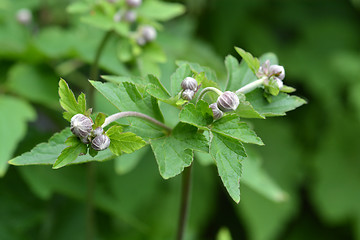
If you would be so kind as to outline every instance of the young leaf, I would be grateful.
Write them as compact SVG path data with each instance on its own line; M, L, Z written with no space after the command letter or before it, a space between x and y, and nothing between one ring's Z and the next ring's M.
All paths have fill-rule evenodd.
M147 76L149 83L146 88L146 91L152 96L161 101L174 106L177 107L176 102L178 101L179 97L179 96L175 95L177 96L172 97L163 85L156 76L152 75L149 75Z
M219 174L225 187L232 198L235 202L239 203L240 199L240 180L242 169L241 161L246 155L245 150L242 144L239 140L225 136L219 134L215 132L211 142L210 153L215 161L218 169Z
M194 104L190 103L184 106L184 107L180 113L180 121L183 122L193 125L199 128L207 129L207 126L213 122L213 115L212 111L209 107L209 104L204 101L200 100L197 104L196 107Z
M83 93L79 95L78 100L77 102L73 93L70 89L68 85L65 80L61 78L59 82L59 89L60 103L61 107L67 112L64 112L64 118L69 121L71 120L72 116L73 116L79 113L86 114L86 103L85 96Z
M186 8L182 5L178 3L174 3L159 1L144 1L144 2L139 9L139 15L140 13L143 17L148 18L152 20L162 21L166 21L178 16L184 13Z
M247 64L250 69L251 69L254 74L256 74L259 69L260 65L260 63L258 59L254 57L248 52L247 52L240 48L236 47L235 48L235 49Z
M240 101L238 108L236 109L236 113L237 113L239 117L248 118L258 118L265 119L265 117L254 109L250 102L246 101L246 98L244 94L240 93L241 94L237 94L239 98L239 103Z
M184 61L177 61L176 64L181 67L182 66L185 64L190 66L192 72L196 73L197 74L204 72L206 77L203 82L202 85L203 88L208 87L214 87L219 88L218 84L217 83L217 77L215 71L208 67L204 67L198 64L199 63L195 63Z
M262 141L256 134L253 130L251 130L247 123L243 122L240 122L240 120L238 116L234 114L230 115L228 115L223 117L217 121L212 124L212 129L211 127L212 132L215 132L219 134L239 140L245 143L250 143L259 145L263 145Z
M106 133L106 134L110 139L110 144L109 149L110 147L111 152L118 156L122 154L123 152L127 153L131 153L141 148L146 145L146 142L140 137L133 133L129 132L122 132L122 127L116 126L112 126Z
M77 157L81 154L86 154L87 152L87 146L83 143L76 137L72 136L65 142L70 145L69 147L65 148L55 162L53 166L53 169L57 169L66 165L76 160Z
M104 113L98 113L95 119L94 126L93 124L93 129L96 129L97 127L101 127L104 122L105 122L106 116Z
M151 140L150 141L151 146L158 164L160 173L163 178L166 179L173 177L181 173L184 169L186 167L190 166L193 160L193 150L208 152L209 150L209 146L208 141L204 135L198 132L197 128L191 125L183 123L179 123L172 132L170 136L168 136Z
M175 96L182 90L181 87L181 83L186 77L190 77L192 76L192 72L189 65L188 64L184 64L177 68L176 71L171 75L170 79L171 83L171 91L173 96Z
M238 60L234 57L230 55L228 55L225 59L225 64L227 72L227 80L225 88L225 90L228 90L228 87L232 86L233 82L240 82L241 80L241 76L242 72L240 70L239 64Z

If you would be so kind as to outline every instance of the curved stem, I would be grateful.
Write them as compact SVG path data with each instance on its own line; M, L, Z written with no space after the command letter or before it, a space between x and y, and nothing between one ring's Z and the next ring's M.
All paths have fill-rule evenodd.
M154 124L163 128L169 132L171 132L172 129L161 122L145 114L137 112L132 111L129 111L125 112L120 112L112 115L106 118L105 121L101 127L104 128L111 123L121 118L126 117L136 117L141 118L150 122Z
M198 97L196 102L197 102L202 99L205 95L207 93L211 91L217 93L219 96L223 94L223 92L218 89L214 87L206 87L208 88L204 88L200 93Z
M263 85L264 82L267 77L262 77L264 78L259 79L248 84L239 89L235 92L236 94L241 93L245 94L252 91L257 88Z
M182 240L184 239L187 220L189 207L190 200L191 180L191 175L192 165L188 166L190 167L185 168L183 173L182 174L182 183L181 202L179 218L177 236L176 240Z

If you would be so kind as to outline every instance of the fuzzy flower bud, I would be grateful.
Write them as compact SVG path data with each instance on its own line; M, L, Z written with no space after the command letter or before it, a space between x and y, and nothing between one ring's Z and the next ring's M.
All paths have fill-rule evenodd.
M182 98L189 101L192 100L195 94L195 92L193 90L187 89L185 90L184 90L182 94Z
M24 9L26 8L18 10L16 14L16 18L18 22L25 25L30 23L32 20L32 12L28 9Z
M217 107L223 112L227 112L236 110L239 104L239 100L238 96L234 93L230 91L227 91L222 94L222 95L218 97L217 102Z
M214 120L220 119L223 115L223 112L218 108L217 103L213 103L208 106L212 109Z
M271 65L269 68L269 74L270 76L274 76L280 79L281 80L283 80L285 77L285 71L283 66L277 65Z
M80 139L84 139L88 137L92 130L92 127L93 123L91 119L82 114L75 114L71 119L71 126L70 128L73 134L79 137Z
M95 137L103 134L103 128L101 127L97 127L97 128L93 130L92 135Z
M131 7L139 7L141 5L142 1L143 0L126 0L126 4Z
M108 136L103 134L102 135L96 136L92 141L91 145L94 150L100 151L104 150L108 148L110 144L110 140Z
M198 83L197 82L194 78L190 77L186 77L181 83L181 86L183 90L187 90L188 89L193 91L197 91L198 87Z
M129 10L125 12L123 17L125 21L132 23L133 22L137 19L137 13L135 11Z
M154 27L150 26L146 25L148 26L143 26L141 29L141 34L146 41L148 42L152 41L156 39L157 33Z

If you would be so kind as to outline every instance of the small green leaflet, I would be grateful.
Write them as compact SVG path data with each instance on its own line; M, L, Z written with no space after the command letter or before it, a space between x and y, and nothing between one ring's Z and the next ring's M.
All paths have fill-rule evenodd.
M214 132L213 137L211 142L210 153L216 163L218 170L220 176L225 187L232 198L235 202L239 203L240 199L240 179L242 171L242 167L241 163L242 159L246 157L245 149L240 141Z
M101 127L104 122L105 122L106 116L104 113L98 113L95 119L94 126L93 124L93 129L96 129L97 127Z
M265 117L254 109L250 102L246 101L246 98L244 94L240 93L238 94L237 94L239 98L239 105L235 112L237 113L239 117L248 118L258 118L265 119Z
M235 49L238 53L243 59L247 64L250 69L251 69L254 74L256 74L259 69L260 65L260 63L258 59L254 57L248 52L247 52L240 48L236 47L235 48Z
M193 125L199 128L204 128L202 129L207 130L207 126L213 122L213 115L212 111L209 107L209 104L202 100L201 100L197 103L196 107L194 104L190 103L184 106L181 112L180 113L180 121L183 122Z
M62 151L60 155L55 162L53 166L53 169L57 169L62 167L76 160L76 159L80 154L84 154L83 155L87 153L87 146L83 143L76 137L74 136L70 136L66 141L65 143L70 146L66 148Z
M242 72L239 66L239 63L237 59L231 55L227 55L225 59L225 65L227 72L227 79L225 89L226 90L230 87L232 86L233 82L240 82Z
M218 82L216 74L214 70L208 67L206 67L202 66L197 63L195 63L184 61L177 61L176 64L180 67L184 65L189 65L192 72L196 73L197 74L204 72L205 74L205 78L203 84L202 82L202 86L203 88L208 87L214 87L219 88L218 84L216 83Z
M106 133L110 139L110 144L109 149L110 147L111 152L118 156L122 154L123 152L127 153L131 153L141 148L146 145L146 142L140 137L133 133L129 132L122 132L122 127L118 126L112 126Z
M168 136L151 140L150 141L151 146L158 164L160 173L163 178L166 179L173 177L181 173L184 169L186 167L190 166L193 160L193 150L205 152L209 152L209 146L208 141L205 136L201 133L199 133L197 128L191 125L184 123L179 123L173 130L170 136Z
M158 21L167 21L173 18L183 14L185 12L185 8L182 4L159 1L154 0L156 1L144 1L142 5L139 8L139 13L142 17Z
M68 85L65 80L61 78L59 82L59 88L60 104L61 106L66 112L63 113L64 118L69 121L70 121L73 116L79 113L86 115L87 115L86 110L86 101L85 96L82 92L78 97L78 98L77 102L76 99L73 93L70 89Z

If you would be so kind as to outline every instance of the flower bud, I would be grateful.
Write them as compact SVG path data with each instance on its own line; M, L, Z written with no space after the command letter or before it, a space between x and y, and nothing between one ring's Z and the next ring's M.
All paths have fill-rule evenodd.
M91 132L93 123L91 119L82 114L75 114L71 119L71 126L70 128L73 134L79 137L80 139L87 138L87 137Z
M144 37L140 36L138 37L137 37L136 41L138 45L143 46L146 44L146 39L145 41Z
M214 120L220 119L223 115L223 112L218 108L217 103L213 103L208 106L212 109Z
M257 77L260 78L264 76L269 76L270 61L268 60L266 60L259 68L258 72L256 74Z
M123 18L126 21L131 23L135 21L137 18L137 13L135 11L129 10L125 12Z
M183 90L187 90L188 89L194 91L194 92L197 91L198 85L197 81L193 78L191 77L187 77L181 82L181 86Z
M270 76L274 76L278 78L280 79L278 80L283 80L285 76L285 71L283 66L277 65L271 65L269 69L269 74Z
M92 141L91 145L94 150L100 151L104 150L108 148L110 144L110 140L108 136L103 134L102 135L96 136Z
M217 106L221 111L226 112L232 111L236 110L239 104L239 100L238 96L234 93L229 91L227 91L222 94L222 95L218 97L217 102Z
M116 22L120 22L122 18L122 14L121 11L119 11L115 13L113 17L113 21Z
M147 42L148 42L152 41L156 39L157 33L154 27L150 26L143 26L141 29L141 34L146 41Z
M189 101L192 100L195 94L195 92L193 90L187 89L185 90L184 90L182 94L182 98Z
M126 4L131 7L137 7L141 5L142 1L143 0L126 0Z
M25 25L30 23L32 20L32 12L28 9L23 8L23 9L18 10L16 14L16 18L18 22Z
M93 130L92 135L95 137L103 134L103 128L101 127L97 127L97 128Z

